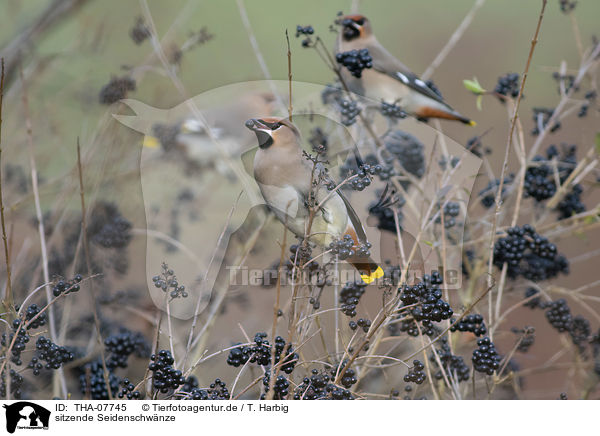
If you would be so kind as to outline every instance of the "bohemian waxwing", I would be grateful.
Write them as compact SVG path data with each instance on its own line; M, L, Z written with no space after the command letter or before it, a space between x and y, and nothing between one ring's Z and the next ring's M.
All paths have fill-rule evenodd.
M324 186L312 187L313 196L316 194L315 204L323 203L319 211L315 213L310 230L308 226L310 213L308 206L308 199L311 193L311 182L315 180L331 181L320 163L312 171L314 164L305 157L300 142L300 132L288 119L266 118L258 119L252 118L245 123L246 127L255 133L259 144L254 160L254 176L266 203L284 225L297 236L302 237L309 233L308 241L327 248L332 241L342 239L346 234L351 236L355 246L366 243L366 234L356 213L348 201L339 190L333 193ZM372 259L354 254L346 260L357 269L366 283L370 283L384 275L383 271Z

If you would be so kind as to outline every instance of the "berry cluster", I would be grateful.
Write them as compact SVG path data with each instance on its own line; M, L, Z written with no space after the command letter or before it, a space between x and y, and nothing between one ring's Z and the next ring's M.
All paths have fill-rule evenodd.
M111 372L108 373L108 387L104 375L104 368L101 360L98 359L80 368L81 373L79 378L81 393L93 400L105 400L109 399L109 395L108 388L109 388L113 397L116 396L120 386L120 378Z
M528 307L531 309L542 308L546 307L545 303L542 302L541 297L535 297L525 303L524 302L524 306ZM536 288L530 287L526 289L525 293L524 298L528 298L539 294L539 292Z
M337 255L341 260L345 260L355 255L362 257L368 257L370 254L369 250L372 245L368 242L362 243L356 246L355 246L352 238L349 234L345 234L342 239L337 239L330 243L329 248L332 254Z
M296 32L296 37L298 37L301 35L311 35L315 32L314 31L313 27L309 25L307 26L305 26L297 25Z
M21 355L30 339L29 335L21 325L20 319L14 319L12 325L12 332L9 334L3 333L0 342L1 346L8 348L13 341L15 341L11 350L12 355L10 359L15 365L22 365Z
M369 205L369 214L377 219L377 228L381 230L385 230L396 233L396 223L395 214L397 215L399 228L402 230L402 225L403 215L402 208L407 201L403 197L396 195L384 201L378 201L374 202Z
M537 234L531 225L526 224L522 227L512 227L507 230L507 236L499 239L494 245L494 264L501 269L504 263L508 263L507 275L513 279L520 276L535 282L546 280L555 277L560 273L567 274L569 270L568 261L564 256L558 254L556 246L548 241L548 239Z
M310 35L314 34L314 30L312 26L309 26L311 25L305 26L297 25L296 32L295 36L297 38L303 35L306 37L301 41L302 47L306 48L311 46L312 39L311 41Z
M461 159L457 156L448 156L444 155L439 158L438 164L442 170L446 170L449 162L452 168L456 168Z
M554 112L554 109L550 108L535 107L531 110L533 110L533 119L535 127L532 130L531 134L535 136L540 135L540 129L546 129L548 123ZM561 122L555 120L553 125L550 128L550 133L554 133L561 128Z
M338 82L326 85L321 93L321 100L324 105L332 104L336 102L342 98L343 92L341 84Z
M561 12L567 14L574 10L577 4L577 0L559 0L559 4ZM560 394L562 395L560 396L565 395L565 400L566 398L566 394Z
M587 116L589 105L595 100L597 96L597 92L594 90L587 92L584 97L586 101L586 102L582 104L578 113L578 117L582 118Z
M308 141L311 145L313 152L314 152L320 155L326 155L328 150L328 138L324 131L320 127L316 127L311 130L311 135L308 139Z
M289 258L290 262L293 267L294 263L296 266L300 267L310 260L312 255L312 250L309 245L301 244L292 244L290 247L290 252L291 254ZM316 262L311 262L310 266L311 265Z
M476 336L482 336L487 333L487 329L484 322L483 316L479 314L471 314L464 317L458 322L452 321L451 331L471 332Z
M363 190L372 183L372 177L376 175L382 180L387 180L393 173L393 167L381 165L377 162L377 158L372 154L370 154L365 157L364 163L361 159L360 164L357 162L357 158L349 157L340 167L340 176L345 179L351 177L353 178L341 187L348 186L354 190L359 191ZM336 185L332 181L326 186L330 190L335 189Z
M46 312L41 312L41 308L39 308L37 304L34 303L27 307L25 314L25 322L27 330L36 329L42 326L46 325L47 319ZM18 313L20 307L16 305L15 309Z
M556 329L560 332L564 332L569 331L572 325L573 319L570 309L565 299L559 299L548 304L546 312L546 317L549 323Z
M383 142L386 149L390 156L384 156L385 163L391 166L394 159L398 161L403 169L410 174L418 178L422 177L425 171L425 163L424 146L416 137L406 132L399 130L394 130L385 135Z
M470 376L470 369L461 356L453 355L447 338L445 337L440 340L442 347L437 349L437 355L443 367L437 371L434 376L437 380L441 380L444 377L443 370L448 378L455 379L459 382L468 380ZM438 363L435 355L431 352L430 360L432 364L438 366Z
M460 207L459 203L455 202L447 202L444 207L443 211L444 217L444 228L450 228L456 225L456 218L460 213ZM436 223L441 223L441 216L436 217Z
M488 208L488 209L494 205L498 189L500 185L500 179L496 179L489 181L488 185L483 189L479 193L483 207ZM507 192L508 185L512 183L514 179L514 174L510 174L504 178L503 188L502 186L501 200L504 200L505 196Z
M134 25L130 30L129 35L136 45L140 45L142 43L151 36L151 34L142 17L137 17L136 21Z
M544 162L539 165L535 174L539 177L535 180L542 185L539 192L535 189L537 185L533 184L533 189L528 185L529 171L534 171L533 167L527 169L524 186L526 194L534 197L537 201L541 201L552 196L556 191L556 178L561 185L565 183L577 165L577 157L576 159L577 145L572 145L562 144L561 151L553 144L546 151L546 161L556 160L552 165L545 163L543 157L539 156L535 156L533 160L536 162ZM580 213L585 211L585 206L581 201L581 196L583 192L581 185L577 184L572 187L558 204L557 209L559 215L558 219L564 219L569 217L573 214ZM543 192L544 183L548 186L552 185L551 191L545 197ZM542 180L545 176L546 181Z
M380 111L383 116L388 118L393 121L400 119L406 118L407 116L406 112L398 105L393 103L388 103L383 100L380 107Z
M345 99L339 98L336 102L341 115L341 119L340 121L343 125L348 126L353 125L356 121L357 116L360 114L361 110L358 106L357 102L352 100Z
M517 347L517 351L524 353L526 353L529 349L535 342L535 330L532 326L527 326L522 329L515 328L517 327L512 327L511 330L516 335L520 336L519 341L520 341Z
M558 220L567 219L573 215L578 214L584 212L586 208L585 204L581 200L581 196L583 192L583 189L580 184L575 184L569 193L567 193L558 204L556 208L558 215Z
M127 76L120 77L113 76L108 84L102 87L99 94L99 100L101 104L109 105L127 97L128 92L136 90L136 83L134 79Z
M109 203L100 203L92 211L90 223L88 227L88 237L95 243L104 248L114 248L118 249L125 248L129 243L132 237L131 232L132 224L121 215L116 205Z
M491 148L487 147L484 148L481 139L483 135L478 135L480 136L475 136L469 139L466 144L467 149L478 157L482 157L484 153L489 155L492 151Z
M333 23L342 26L342 35L346 40L350 40L360 35L360 30L356 28L354 24L352 19L348 18L341 19L337 18ZM338 12L338 16L341 16L342 12Z
M350 391L342 388L331 383L332 377L326 373L320 373L317 369L313 369L311 377L305 377L300 385L294 390L294 400L315 400L320 399L343 400L352 400L354 398Z
M419 327L414 319L401 319L402 315L399 315L393 322L388 325L388 330L391 336L400 336L401 333L407 333L409 336L416 337L419 335ZM429 336L433 336L436 332L433 325L432 325L427 328L423 328L423 334Z
M67 294L74 292L78 292L80 289L80 284L82 280L82 276L78 273L73 279L69 280L60 280L53 286L52 291L54 296L57 297L64 293Z
M47 370L54 369L58 369L64 364L74 360L74 353L70 351L65 347L53 343L50 339L40 336L36 342L37 356L32 357L32 363L36 366L33 370L34 375L38 375L40 367L39 366L41 362L46 362L44 366Z
M415 285L410 286L406 284L401 288L402 292L400 298L404 306L417 305L411 308L409 312L412 316L414 320L421 323L423 327L424 333L432 331L433 322L439 322L451 318L453 311L448 303L442 299L442 292L439 286L444 282L438 271L433 271L431 275L424 275L423 280Z
M213 383L211 383L207 389L199 388L198 380L193 376L189 376L181 390L186 393L185 400L230 400L230 394L226 386L226 383L219 378L216 378Z
M579 87L575 85L575 75L571 74L567 74L563 75L558 72L553 72L552 77L558 84L558 93L561 94L561 86L564 86L564 93L568 93L573 87L574 91L578 91Z
M21 399L22 395L22 386L24 382L23 376L19 374L16 370L12 369L9 371L10 383L10 391L14 399ZM0 381L0 396L3 398L7 398L7 387L5 375L5 372L3 372Z
M494 92L499 95L498 97L500 101L504 103L505 99L504 97L510 97L515 98L518 96L520 87L520 78L519 74L515 73L510 73L503 76L499 77Z
M425 366L422 362L418 360L413 360L413 367L409 371L403 378L404 382L408 383L411 382L415 383L419 385L425 381L426 375L424 371Z
M356 373L352 368L347 368L343 376L340 381L341 385L348 390L352 386L357 383ZM337 374L342 372L348 362L345 360L333 368L330 372L332 381L337 375Z
M321 288L332 283L327 278L327 276L324 272L323 268L319 266L319 263L313 260L309 263L307 263L312 257L312 250L309 245L299 244L292 244L290 247L290 255L288 259L287 258L282 266L282 272L286 277L291 278L294 271L294 267L305 268L305 271L309 273L311 280L316 277L316 286ZM263 286L272 286L276 283L277 277L270 274L263 275ZM279 266L279 261L277 261L272 268L278 270Z
M473 353L472 359L475 371L481 372L490 375L492 375L500 366L501 357L497 352L494 345L488 337L485 337L477 341L478 348Z
M238 347L231 350L227 360L227 364L236 367L238 367L248 362L263 366L269 366L271 363L271 346L267 340L267 334L262 332L256 334L254 338L254 345ZM281 366L281 371L290 374L293 370L299 358L298 354L294 352L292 345L287 346L286 341L280 336L275 337L275 359L274 363L277 364L282 360L282 354L287 347L285 357Z
M163 262L162 265L162 271L161 275L154 276L152 279L154 284L156 288L160 288L165 294L170 288L169 294L172 299L181 298L185 298L189 295L187 294L185 286L179 284L173 270L169 268L167 264Z
M289 393L289 388L290 384L288 380L282 375L278 375L275 381L273 388L274 392L273 399L276 400L282 400L286 398ZM264 395L263 393L260 399L262 400L266 399L269 390L270 378L270 371L266 371L263 380L263 385L265 389Z
M153 374L153 386L162 393L166 393L171 389L176 389L185 383L185 379L181 371L176 369L172 366L175 361L170 351L166 350L160 350L157 354L153 354L150 358L151 362L148 368Z
M359 327L361 327L365 333L367 333L372 325L372 321L368 319L365 319L361 318L356 321L351 321L349 322L349 326L351 330L355 330Z
M365 163L359 167L357 172L353 175L357 175L350 182L350 186L357 191L361 191L371 184L372 176L376 175L380 175L384 170L383 166L379 164L372 165Z
M353 76L357 78L361 78L363 69L371 69L373 65L373 61L368 49L364 48L359 50L352 50L336 54L336 61L346 67Z
M38 357L34 356L31 359L30 363L28 364L28 368L32 369L32 372L34 376L40 375L41 371L44 367L44 364L40 362L39 361Z
M124 378L121 383L122 387L120 392L116 395L120 399L127 398L128 400L137 399L141 399L141 395L140 391L135 390L135 386L128 378Z
M106 365L109 370L113 370L119 367L122 368L126 368L128 363L128 359L131 354L135 353L140 357L147 356L149 353L149 347L144 337L140 332L136 333L123 329L120 333L107 337L104 341L106 352L110 353L110 355L106 360Z
M590 322L582 316L578 315L573 318L569 332L572 341L578 348L582 352L587 344L589 339L591 335L591 331Z
M366 283L362 280L358 280L351 282L347 282L340 292L339 299L340 306L342 311L345 315L349 317L353 317L357 315L356 308L360 300L366 289Z
M554 177L554 170L551 166L544 163L545 159L540 156L535 156L532 160L533 164L527 168L524 179L524 193L526 197L533 197L538 203L550 198L556 193L556 183Z

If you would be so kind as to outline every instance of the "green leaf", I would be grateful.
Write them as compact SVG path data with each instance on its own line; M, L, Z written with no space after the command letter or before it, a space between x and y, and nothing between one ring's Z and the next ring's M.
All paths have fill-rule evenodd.
M463 80L463 84L467 90L471 91L472 92L477 95L480 95L486 92L484 88L482 88L482 87L478 81L474 76L473 80L466 80L468 79Z
M600 132L596 134L595 141L595 145L596 153L600 155Z
M476 106L479 111L482 111L482 95L478 95L477 99L476 100Z
M433 247L433 243L430 241L424 240L423 242L427 245L431 247Z

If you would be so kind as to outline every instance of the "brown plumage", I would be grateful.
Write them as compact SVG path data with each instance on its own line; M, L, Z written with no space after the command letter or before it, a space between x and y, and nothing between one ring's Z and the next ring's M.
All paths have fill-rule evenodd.
M341 71L344 80L352 92L364 96L377 102L383 100L388 103L393 103L398 105L407 113L422 119L435 118L441 118L460 121L466 124L475 125L473 121L454 110L432 89L406 66L396 58L380 44L373 33L370 21L362 15L349 15L342 18L342 29L339 34L335 49L336 54L353 50L367 49L373 61L372 68L363 70L361 78L353 77L345 67Z
M309 241L326 248L332 242L349 233L356 245L367 242L367 238L359 218L347 199L339 191L332 193L323 187L313 190L311 181L329 177L320 163L313 170L313 164L303 156L300 144L300 132L289 120L273 118L249 119L245 125L256 134L259 146L254 159L254 175L265 201L278 218L290 231L302 238L307 232L310 219L310 212L307 206L309 195L316 192L316 204L322 204L319 211L314 214L310 227ZM372 259L355 256L347 260L358 269L364 281L369 283L382 276L383 272Z

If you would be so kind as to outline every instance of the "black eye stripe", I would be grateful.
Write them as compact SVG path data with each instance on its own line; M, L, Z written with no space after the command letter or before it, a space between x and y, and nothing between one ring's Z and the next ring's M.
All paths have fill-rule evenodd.
M271 122L267 122L261 119L257 120L272 130L274 130L278 129L282 125L280 122L276 122L272 123Z

